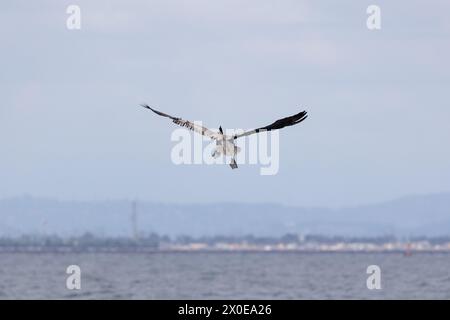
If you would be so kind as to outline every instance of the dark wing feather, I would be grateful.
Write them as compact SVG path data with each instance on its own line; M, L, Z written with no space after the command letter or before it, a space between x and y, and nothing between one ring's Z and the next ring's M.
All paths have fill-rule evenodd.
M267 126L256 129L257 131L266 130L268 131L273 130L280 129L287 126L291 126L297 124L307 118L307 113L306 111L302 111L295 115L283 118L278 120L271 124Z
M253 134L257 133L261 131L268 131L275 130L283 128L287 126L292 126L301 122L307 118L307 114L306 110L292 116L287 117L280 119L269 125L245 132L241 134L237 135L234 136L234 140L235 139Z
M214 140L220 140L224 139L224 136L209 129L193 122L188 121L178 117L174 117L154 109L145 104L141 104L141 106L150 110L160 116L167 117L173 120L172 121L172 122L178 125L208 137Z
M166 117L167 117L173 120L178 120L182 118L180 118L174 117L159 111L152 108L145 104L141 104L141 106L148 109L161 116Z

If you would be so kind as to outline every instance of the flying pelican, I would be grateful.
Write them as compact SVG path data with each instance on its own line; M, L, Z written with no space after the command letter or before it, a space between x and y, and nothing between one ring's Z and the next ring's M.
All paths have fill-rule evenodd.
M221 126L219 126L219 132L215 132L207 128L186 120L184 120L178 117L174 117L156 110L145 104L141 104L141 106L152 111L158 115L172 119L172 122L193 131L210 138L216 141L216 147L212 154L213 159L222 155L231 156L230 168L235 169L238 167L235 159L236 155L240 150L240 148L236 146L234 140L264 131L268 131L275 130L294 125L299 123L307 118L307 111L302 111L292 116L286 117L278 120L269 125L251 130L243 133L230 136L225 135Z

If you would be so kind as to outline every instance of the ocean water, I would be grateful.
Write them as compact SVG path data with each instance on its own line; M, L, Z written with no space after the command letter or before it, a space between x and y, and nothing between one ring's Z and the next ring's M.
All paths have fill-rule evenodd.
M434 253L421 253L406 257L399 253L263 253L194 253L88 253L72 254L36 253L32 254L16 253L0 253L0 299L227 299L420 299L450 299L450 254ZM81 290L69 290L66 286L66 268L70 265L78 265L81 269ZM368 276L366 272L368 265L378 265L381 270L381 290L368 290L366 283Z

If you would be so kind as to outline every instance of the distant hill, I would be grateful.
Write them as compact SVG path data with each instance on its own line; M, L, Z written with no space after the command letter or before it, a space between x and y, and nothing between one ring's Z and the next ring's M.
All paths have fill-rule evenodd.
M428 195L410 196L383 203L337 209L293 207L274 204L261 204L227 203L188 205L166 204L143 202L138 203L138 213L137 218L139 231L143 233L154 232L171 236L184 235L200 236L205 235L241 235L252 234L260 236L278 236L289 233L358 236L394 235L403 236L424 235L429 236L450 235L450 193ZM132 234L131 201L74 202L26 197L18 197L0 200L0 236L36 233L71 235L91 232L101 235L128 235Z

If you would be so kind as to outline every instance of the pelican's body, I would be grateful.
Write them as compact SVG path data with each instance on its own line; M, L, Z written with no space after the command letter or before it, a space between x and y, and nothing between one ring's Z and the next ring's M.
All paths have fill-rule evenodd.
M211 154L213 158L217 158L223 155L232 157L232 163L236 161L233 161L236 155L240 152L240 148L239 147L235 145L234 140L233 138L228 138L224 135L224 139L216 141L216 147Z

